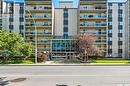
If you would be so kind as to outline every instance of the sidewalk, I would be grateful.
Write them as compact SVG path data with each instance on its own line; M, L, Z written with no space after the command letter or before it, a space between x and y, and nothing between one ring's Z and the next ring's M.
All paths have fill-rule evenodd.
M122 63L55 63L52 61L48 61L44 63L30 64L0 64L0 66L130 66L130 64Z

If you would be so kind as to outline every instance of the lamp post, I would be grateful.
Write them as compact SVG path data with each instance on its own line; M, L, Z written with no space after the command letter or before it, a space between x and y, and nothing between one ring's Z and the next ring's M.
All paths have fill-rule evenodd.
M37 63L37 32L36 25L34 25L35 29L35 63ZM33 19L32 17L34 24L36 24L35 19L34 21L34 17ZM30 16L31 14L30 10L26 10L29 12ZM25 7L25 6L24 5L24 7Z

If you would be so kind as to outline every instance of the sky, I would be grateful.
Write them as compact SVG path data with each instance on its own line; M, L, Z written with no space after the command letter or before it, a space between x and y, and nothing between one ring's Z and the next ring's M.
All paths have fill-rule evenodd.
M74 3L73 2L74 7L77 7L78 5L79 0L53 0L54 6L57 8L59 4L57 3L60 1L73 1Z
M53 0L54 6L57 7L58 7L58 2L61 1L74 1L74 7L77 7L78 3L78 0ZM20 2L24 2L26 0L2 0L5 1L11 1Z
M74 3L74 7L77 7L78 5L79 0L53 0L54 6L57 7L58 7L59 4L57 3L60 1L74 1L73 5ZM108 2L126 2L128 0L108 0ZM13 1L20 2L24 2L24 0L2 0L5 1Z
M5 1L11 1L20 2L24 2L24 0L2 0Z

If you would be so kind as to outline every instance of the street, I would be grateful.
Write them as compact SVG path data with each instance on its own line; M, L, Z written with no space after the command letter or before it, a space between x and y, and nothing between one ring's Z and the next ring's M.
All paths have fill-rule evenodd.
M73 86L130 86L130 66L0 66L0 77L7 77L6 80L9 80L17 78L26 78L26 80L21 82L13 83L11 83L7 86L56 86L56 84L62 85Z

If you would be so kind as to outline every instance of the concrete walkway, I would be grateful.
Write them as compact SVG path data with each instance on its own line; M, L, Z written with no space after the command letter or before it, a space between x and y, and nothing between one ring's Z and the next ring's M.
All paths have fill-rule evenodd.
M0 64L0 66L130 66L130 64L122 63L56 63L52 61L46 61L48 62L34 64Z

